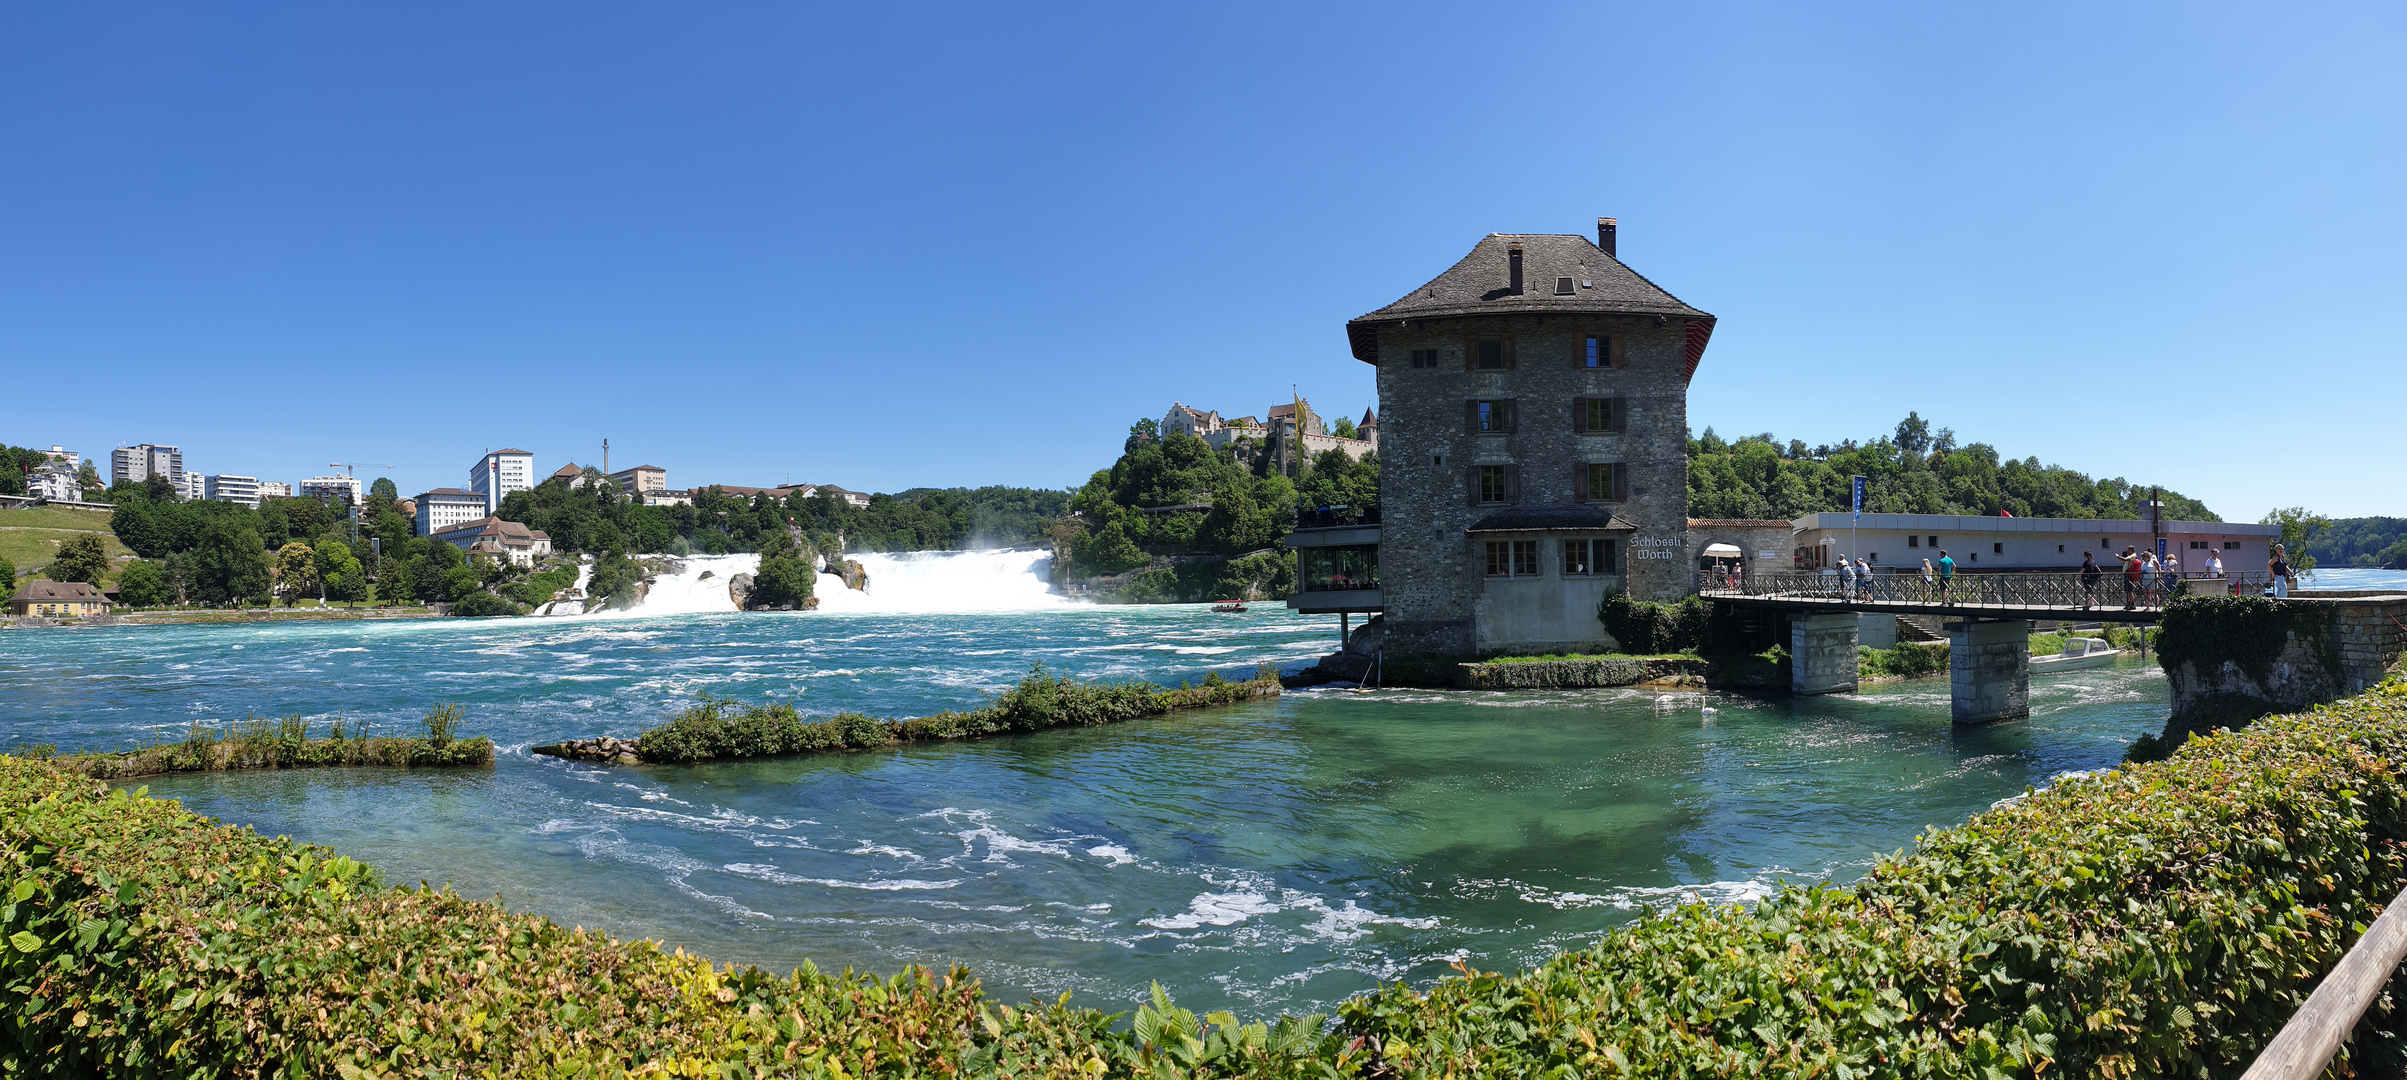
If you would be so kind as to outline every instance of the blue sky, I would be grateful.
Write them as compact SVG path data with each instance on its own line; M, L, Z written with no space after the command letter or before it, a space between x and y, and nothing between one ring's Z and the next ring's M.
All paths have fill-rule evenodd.
M458 483L485 448L530 448L545 472L570 459L667 466L672 484L814 481L882 491L924 485L1071 485L1110 462L1129 423L1177 401L1254 414L1298 388L1326 413L1359 413L1375 393L1369 369L1348 356L1341 324L1434 276L1486 232L1589 232L1597 215L1620 217L1623 259L1722 322L1689 398L1694 425L1826 442L1887 432L1908 409L2011 454L2178 488L2235 520L2296 503L2337 515L2407 512L2398 470L2407 228L2407 18L2397 6L2079 5L1166 5L88 4L0 8L0 354L14 375L0 440L102 453L121 442L178 442L192 468L298 480L334 460L384 462L405 493Z

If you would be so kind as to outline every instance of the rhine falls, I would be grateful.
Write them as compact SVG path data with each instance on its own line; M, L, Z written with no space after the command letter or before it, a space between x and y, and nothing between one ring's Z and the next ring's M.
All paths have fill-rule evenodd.
M1048 578L1052 560L1050 551L1040 547L990 550L855 554L846 556L861 565L866 575L866 589L853 590L839 576L820 572L815 583L816 614L918 614L1026 611L1066 606L1073 602L1052 591ZM630 609L596 612L597 616L621 618L738 613L728 587L736 576L757 573L760 556L749 554L639 557L669 559L675 568L654 578L642 601ZM582 605L563 601L552 614L573 615ZM577 581L580 589L591 573L589 565Z

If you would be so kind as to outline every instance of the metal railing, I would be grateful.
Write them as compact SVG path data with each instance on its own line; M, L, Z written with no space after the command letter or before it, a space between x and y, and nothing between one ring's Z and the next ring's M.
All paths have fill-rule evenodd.
M1698 585L1703 596L1726 599L1775 599L1827 601L1835 606L1878 605L2076 610L2101 609L2159 610L2170 597L2190 590L2189 581L2208 578L2203 574L2148 574L2133 580L2118 571L2091 576L2076 572L1959 573L1949 580L1912 573L1876 573L1851 580L1832 572L1759 572L1734 579L1721 571L1700 571ZM2234 592L2256 593L2266 587L2265 575L2224 575Z

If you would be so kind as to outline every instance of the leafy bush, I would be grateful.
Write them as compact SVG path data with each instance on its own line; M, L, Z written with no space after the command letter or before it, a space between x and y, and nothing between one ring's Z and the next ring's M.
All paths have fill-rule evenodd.
M967 738L1006 732L1027 732L1067 726L1093 726L1194 708L1226 704L1277 692L1277 673L1266 665L1251 682L1239 683L1208 679L1203 686L1167 690L1142 682L1099 685L1053 676L1040 665L986 708L893 722L850 712L816 722L804 720L789 703L746 706L729 699L707 699L636 738L636 754L648 763L679 763L873 748L903 743Z
M468 617L524 614L524 610L519 605L480 588L472 588L456 594L449 613L454 616Z
M1858 646L1858 676L1877 677L1919 677L1947 673L1950 669L1950 648L1944 644L1902 642L1887 650Z
M1652 655L1696 651L1705 641L1708 619L1707 609L1701 597L1691 595L1674 604L1634 600L1623 591L1616 589L1606 595L1600 605L1599 618L1622 652L1637 655Z
M102 779L119 779L167 773L347 766L412 767L487 767L493 763L494 747L489 738L456 739L453 734L461 714L457 705L438 705L424 721L428 734L425 738L374 736L366 724L348 724L338 716L324 735L314 733L311 721L300 716L242 721L220 728L194 721L182 740L124 751L74 754L56 760L63 770Z

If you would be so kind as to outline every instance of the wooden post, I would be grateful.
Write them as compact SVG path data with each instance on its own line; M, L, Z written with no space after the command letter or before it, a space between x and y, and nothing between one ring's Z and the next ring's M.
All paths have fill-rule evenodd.
M2272 1039L2243 1076L2243 1080L2310 1080L2321 1075L2375 997L2379 995L2407 954L2407 891L2402 891L2317 987L2285 1027Z

